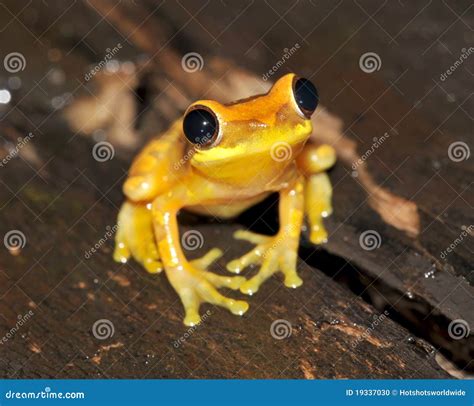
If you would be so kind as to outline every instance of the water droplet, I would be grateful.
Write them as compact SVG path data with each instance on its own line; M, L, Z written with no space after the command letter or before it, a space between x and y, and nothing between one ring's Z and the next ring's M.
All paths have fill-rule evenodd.
M106 71L110 73L117 73L120 67L120 63L116 60L111 60L106 63Z
M60 96L55 96L57 97L53 97L52 101L51 99L51 104L54 109L59 109L63 107L65 103L65 100Z
M8 104L11 100L11 94L8 90L4 89L1 89L0 92L0 104Z
M441 164L438 160L434 160L432 163L433 168L437 170L441 168Z
M16 90L20 88L22 84L22 82L20 78L16 76L13 76L8 79L8 85L12 90Z
M435 277L435 275L436 269L433 269L429 271L424 273L424 277L426 278L430 278L434 279Z
M48 78L51 83L55 85L60 85L64 83L65 79L65 75L64 71L60 69L54 68L49 71Z

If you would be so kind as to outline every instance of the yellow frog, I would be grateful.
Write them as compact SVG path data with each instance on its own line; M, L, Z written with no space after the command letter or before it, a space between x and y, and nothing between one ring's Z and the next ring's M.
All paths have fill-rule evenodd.
M224 297L217 289L226 287L252 295L264 281L277 272L282 272L285 286L296 288L303 283L296 271L297 254L302 224L306 214L310 229L310 240L316 244L324 243L328 237L321 220L332 212L331 203L332 187L325 171L335 163L335 150L328 145L317 145L307 142L312 130L310 118L317 106L319 98L316 88L309 80L288 74L278 80L267 94L259 95L227 105L210 100L200 100L190 106L182 118L178 120L162 135L148 144L133 162L123 189L127 199L119 213L114 260L125 263L131 255L151 273L165 272L169 281L180 297L185 311L184 324L191 326L200 322L199 310L200 304L206 302L224 307L237 315L243 315L248 309L247 302ZM223 253L216 247L200 259L188 261L183 253L178 229L177 214L183 208L197 213L225 218L234 217L275 191L279 192L279 211L280 231L274 236L265 236L242 230L235 233L235 238L251 241L256 247L243 256L228 263L227 270L237 274L252 264L260 264L259 272L250 279L240 276L220 276L206 270Z

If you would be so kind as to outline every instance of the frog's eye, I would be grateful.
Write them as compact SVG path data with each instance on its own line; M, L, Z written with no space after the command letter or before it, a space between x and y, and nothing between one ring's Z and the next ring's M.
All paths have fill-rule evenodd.
M218 121L216 115L208 108L204 106L194 106L185 116L183 122L183 131L188 141L198 146L206 146L214 143L217 138L219 131Z
M319 101L319 97L318 92L316 88L312 82L307 79L303 78L295 78L293 85L293 92L296 103L300 111L306 118L310 118L312 114L315 110L317 106Z

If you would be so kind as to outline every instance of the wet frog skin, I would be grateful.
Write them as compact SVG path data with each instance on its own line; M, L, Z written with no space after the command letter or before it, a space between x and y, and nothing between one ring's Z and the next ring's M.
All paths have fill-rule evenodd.
M310 119L320 99L311 81L289 74L279 79L268 93L226 105L210 100L198 100L163 134L150 142L134 160L123 188L126 199L119 212L114 260L125 263L132 255L149 273L158 273L164 270L169 281L181 299L185 312L184 324L192 326L200 322L199 306L206 302L226 308L236 315L243 315L249 307L247 302L226 297L217 290L223 286L250 295L257 292L261 284L275 273L282 272L286 287L296 288L303 283L296 271L298 245L302 226L305 216L310 228L310 240L317 245L326 242L327 235L322 219L332 213L331 202L332 188L326 172L335 162L335 152L330 145L316 145L308 141L312 128ZM235 233L235 238L247 240L255 244L255 248L243 256L228 263L227 268L230 273L238 274L253 263L260 266L258 273L250 279L240 276L221 276L206 270L223 253L216 247L199 260L187 261L182 249L177 220L179 210L186 209L197 213L225 218L233 217L275 192L279 192L279 211L280 229L275 236L266 236L242 230Z

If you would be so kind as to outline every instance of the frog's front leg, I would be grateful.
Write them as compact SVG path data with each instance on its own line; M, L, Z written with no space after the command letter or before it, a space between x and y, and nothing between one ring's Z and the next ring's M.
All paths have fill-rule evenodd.
M284 284L288 287L296 288L303 283L296 271L297 256L304 211L304 182L303 177L299 177L291 186L281 191L279 207L280 227L279 232L274 236L265 236L242 230L235 233L235 238L244 239L256 244L255 248L240 258L232 261L227 266L228 271L239 273L245 268L252 264L260 264L261 268L255 276L241 285L240 291L250 295L257 292L261 284L279 270L284 276Z
M182 195L178 197L173 197L173 191L168 195L158 198L153 202L152 211L156 237L161 257L168 280L179 295L184 307L185 313L184 323L189 326L197 325L200 321L199 310L201 303L209 303L221 306L226 308L236 315L243 315L248 309L248 302L231 299L224 296L217 291L218 288L225 287L236 290L246 281L244 277L236 277L220 276L205 270L210 264L221 255L220 250L214 249L202 258L189 262L185 257L181 248L177 219L177 213L181 207L195 202L186 202Z

